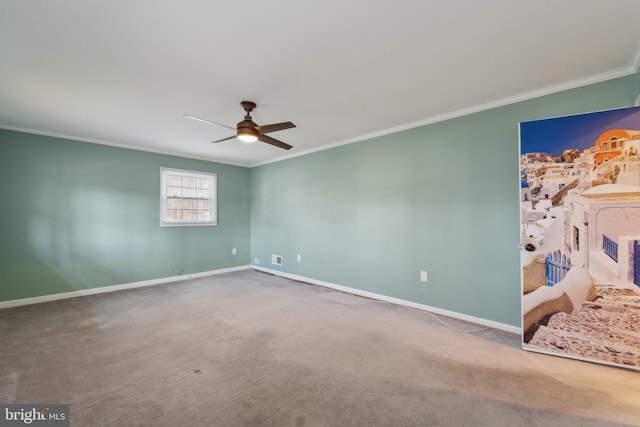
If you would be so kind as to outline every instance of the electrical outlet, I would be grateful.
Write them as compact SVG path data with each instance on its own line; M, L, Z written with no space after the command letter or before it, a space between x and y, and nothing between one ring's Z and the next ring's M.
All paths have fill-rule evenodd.
M272 255L272 264L275 265L282 265L282 256L273 254L275 255Z
M300 262L301 262L301 254L297 254L297 261Z
M260 263L260 259L256 257L254 259L254 264L259 265Z
M232 250L232 255L237 255L237 250L238 249L234 248Z
M427 271L421 271L420 274L420 281L425 282L429 281L428 280L428 275Z

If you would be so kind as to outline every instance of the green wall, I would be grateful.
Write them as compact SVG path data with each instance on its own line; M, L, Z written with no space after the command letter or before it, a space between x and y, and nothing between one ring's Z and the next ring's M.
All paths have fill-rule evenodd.
M520 302L518 122L630 106L636 97L636 74L621 78L469 115L462 117L258 167L251 169L251 235L252 261L258 257L262 266L301 276L381 294L514 326L521 326ZM283 255L282 267L271 265L271 254ZM428 283L419 282L421 269L428 271Z
M640 90L640 72L636 74L397 133L249 169L234 166L4 130L0 130L0 189L3 199L0 208L0 301L127 283L245 265L259 257L261 266L519 327L520 321L518 122L630 106ZM159 170L162 166L218 173L218 227L159 227ZM284 256L282 267L270 264L272 253ZM428 283L419 282L419 271L428 270ZM239 255L230 254L235 246Z
M250 236L249 169L228 165L4 130L0 130L0 192L2 199L0 206L0 301L24 298L207 271L250 264ZM159 227L159 209L160 166L218 173L218 225L213 227ZM232 248L237 248L239 255L232 256Z

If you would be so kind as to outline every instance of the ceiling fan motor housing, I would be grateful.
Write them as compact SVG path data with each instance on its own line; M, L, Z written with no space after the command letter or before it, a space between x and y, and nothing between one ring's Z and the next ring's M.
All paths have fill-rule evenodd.
M244 135L250 135L256 137L260 136L257 124L251 120L247 119L242 121L237 124L237 136Z

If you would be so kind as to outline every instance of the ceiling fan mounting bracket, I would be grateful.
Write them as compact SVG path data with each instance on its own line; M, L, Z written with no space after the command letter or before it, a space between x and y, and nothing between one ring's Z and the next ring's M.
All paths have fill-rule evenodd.
M241 104L246 112L245 120L246 119L251 119L251 118L250 114L253 109L256 108L256 104L254 102L250 101L242 101Z

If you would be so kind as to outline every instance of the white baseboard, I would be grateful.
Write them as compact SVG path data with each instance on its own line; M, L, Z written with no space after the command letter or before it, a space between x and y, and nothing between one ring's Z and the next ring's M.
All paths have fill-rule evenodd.
M523 332L521 328L506 324L425 305L384 295L322 281L253 265L246 265L237 267L227 268L203 272L130 283L124 284L100 287L75 291L41 296L0 302L0 309L22 306L77 297L99 294L175 282L179 281L199 278L237 271L246 270L252 268L256 270L303 282L325 287L348 293L412 308L456 319L506 332L520 335Z
M100 287L62 293L41 296L0 302L0 309L15 307L65 299L124 290L169 283L185 280L200 278L215 275L231 272L245 270L251 267L245 264L245 266L233 267L203 272L162 278L124 284Z
M394 304L412 308L464 321L509 333L522 335L522 328L468 315L425 305L384 295L322 281L270 269L255 265L251 265L252 269L298 281L313 284L364 297L387 302Z

